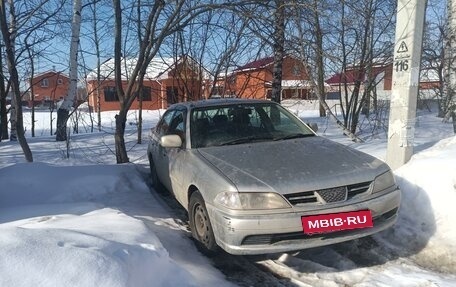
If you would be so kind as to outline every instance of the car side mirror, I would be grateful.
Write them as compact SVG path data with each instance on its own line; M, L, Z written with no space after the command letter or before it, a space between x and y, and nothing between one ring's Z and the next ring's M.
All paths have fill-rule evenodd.
M307 123L308 126L316 133L318 131L318 127L317 123L313 122L314 123Z
M182 146L182 140L180 136L178 135L172 134L170 135L166 135L161 137L160 140L160 145L166 148L177 148Z
M152 138L152 136L155 130L156 130L156 126L155 126L150 129L148 134L149 138Z

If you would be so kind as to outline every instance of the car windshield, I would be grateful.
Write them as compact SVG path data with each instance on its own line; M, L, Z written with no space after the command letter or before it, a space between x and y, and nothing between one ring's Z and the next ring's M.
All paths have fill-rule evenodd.
M283 107L272 102L270 103L251 103L203 107L194 109L191 114L190 130L192 148L231 145L264 141L275 141L299 138L303 137L314 136L314 133L310 129Z

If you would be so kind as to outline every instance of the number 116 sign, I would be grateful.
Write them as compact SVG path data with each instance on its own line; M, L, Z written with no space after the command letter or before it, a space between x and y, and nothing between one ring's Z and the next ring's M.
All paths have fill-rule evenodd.
M409 60L405 59L406 60L400 60L396 61L394 65L395 67L396 72L403 72L408 70L409 68Z

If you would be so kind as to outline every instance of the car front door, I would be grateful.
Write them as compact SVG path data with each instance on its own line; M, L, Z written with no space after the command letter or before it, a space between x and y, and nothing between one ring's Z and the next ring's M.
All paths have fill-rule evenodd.
M175 192L181 189L182 181L181 158L182 158L186 140L185 132L186 124L186 115L187 113L185 108L178 109L175 110L172 116L166 131L165 130L164 135L179 135L182 141L182 146L178 148L165 148L161 146L159 148L159 161L157 164L157 174L159 167L162 171L159 175L162 182L168 190ZM175 197L179 197L176 193Z
M167 150L160 145L160 141L161 137L167 134L174 114L176 110L167 110L157 125L154 133L152 135L152 152L153 160L156 170L158 177L163 184L168 188L168 187L165 183L169 177L168 170L169 170L168 163L166 155Z

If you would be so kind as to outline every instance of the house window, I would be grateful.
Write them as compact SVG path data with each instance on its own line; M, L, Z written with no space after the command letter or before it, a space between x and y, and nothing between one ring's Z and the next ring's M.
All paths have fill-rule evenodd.
M49 81L46 77L45 79L42 79L41 82L41 87L48 87L49 85Z
M141 92L142 97L141 97L143 101L151 101L152 99L151 92L151 88L149 87L143 86L142 89L142 94ZM137 100L140 100L139 96L138 98L137 96Z
M116 92L116 88L114 87L105 87L104 90L104 98L106 102L110 102L119 101L119 100L118 96Z
M57 80L57 84L60 85L64 84L63 83L63 80L59 78Z

